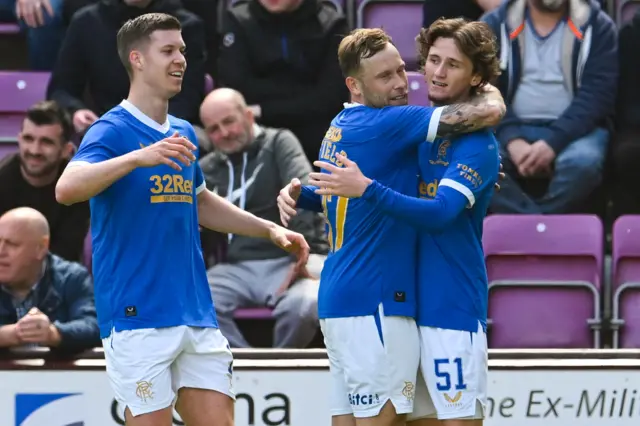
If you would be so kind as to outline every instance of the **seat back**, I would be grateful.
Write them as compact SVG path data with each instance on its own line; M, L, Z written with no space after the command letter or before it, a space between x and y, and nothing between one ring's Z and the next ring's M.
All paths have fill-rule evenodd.
M27 110L34 104L45 99L50 73L44 72L18 72L0 71L0 140L10 141L15 140L21 128L23 120Z
M614 346L625 348L640 348L640 215L627 215L619 217L613 225L612 234L612 284L613 321L614 325L618 320L624 321L619 333L614 333Z
M18 151L18 147L17 143L11 142L1 142L0 140L0 160L6 156L11 154Z
M602 276L603 248L603 227L599 217L590 215L493 215L485 218L483 242L490 285L488 315L490 320L489 345L495 348L530 348L593 347L599 344L599 335L591 330L589 324L599 321L599 292Z
M356 24L357 28L383 28L392 38L394 43L407 65L407 71L418 71L418 58L415 38L421 29L423 16L423 0L357 0Z
M205 95L211 92L215 87L215 83L211 75L207 74L205 74Z
M409 86L408 99L410 105L414 105L429 106L430 104L428 97L428 90L427 85L424 80L424 75L418 72L407 72Z

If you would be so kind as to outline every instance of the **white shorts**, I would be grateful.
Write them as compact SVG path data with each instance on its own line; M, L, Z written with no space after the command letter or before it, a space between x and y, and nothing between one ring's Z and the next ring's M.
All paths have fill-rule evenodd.
M413 409L414 393L420 354L418 330L414 318L384 316L381 305L376 315L354 317L321 319L320 323L329 360L332 385L330 400L330 407L332 416L351 414L359 418L377 416L387 401L391 401L398 414L410 413Z
M226 339L217 328L197 328L185 326L169 327L170 328L126 330L118 332L112 331L110 336L102 340L105 356L107 373L117 401L130 409L131 413L135 416L160 410L172 406L180 388L185 387L215 390L235 399L232 383L232 366L233 358Z
M440 420L453 419L483 419L487 401L488 355L486 334L479 323L477 332L473 333L465 331L451 330L429 327L419 327L421 346L420 372L415 395L415 407L413 413L408 416L408 421L423 418L436 418Z

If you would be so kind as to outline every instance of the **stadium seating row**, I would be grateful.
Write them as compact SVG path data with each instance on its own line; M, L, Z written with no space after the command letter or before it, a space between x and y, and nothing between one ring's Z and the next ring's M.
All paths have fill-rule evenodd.
M612 232L613 246L610 273L605 274L604 239L603 223L596 215L491 215L485 221L483 241L489 281L489 345L493 348L601 348L601 332L607 329L613 332L613 348L640 348L640 243L640 216L621 216L614 224ZM603 318L600 312L609 310L601 297L609 295L612 303L611 318Z

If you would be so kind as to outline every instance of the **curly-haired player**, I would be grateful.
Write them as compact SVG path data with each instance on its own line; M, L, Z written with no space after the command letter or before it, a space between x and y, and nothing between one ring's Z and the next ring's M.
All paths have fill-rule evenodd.
M499 173L498 145L490 130L480 131L452 138L439 138L432 142L423 142L419 149L420 181L418 197L405 195L363 175L355 162L336 154L342 168L321 161L315 164L331 173L313 173L309 183L321 188L315 192L326 196L361 197L376 211L419 229L417 312L421 347L420 371L425 380L418 378L415 390L414 412L407 417L410 426L481 426L487 399L487 351L486 328L488 284L481 239L483 222ZM499 70L493 33L485 23L466 21L462 19L443 19L422 30L417 39L431 102L436 107L462 104L496 77Z

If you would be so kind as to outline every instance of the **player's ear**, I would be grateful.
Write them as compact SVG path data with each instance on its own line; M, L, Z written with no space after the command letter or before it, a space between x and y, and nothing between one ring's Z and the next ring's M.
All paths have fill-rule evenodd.
M129 60L131 65L133 69L135 69L139 71L142 69L144 61L141 52L137 50L132 50L129 54Z
M471 86L478 87L482 82L482 77L478 74L476 74L472 76L471 83L470 81Z
M362 94L359 81L356 78L350 76L346 77L345 82L350 92L354 95L358 96Z

